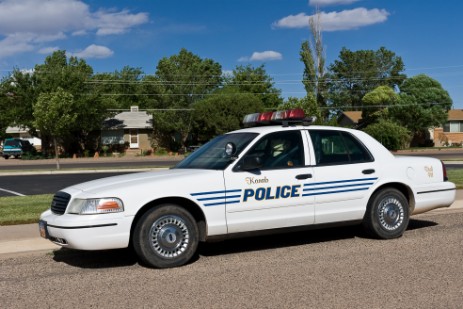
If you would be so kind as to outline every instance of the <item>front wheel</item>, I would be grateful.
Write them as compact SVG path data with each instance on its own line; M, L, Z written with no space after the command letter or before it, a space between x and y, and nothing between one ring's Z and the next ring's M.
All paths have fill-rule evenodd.
M388 239L397 238L403 235L408 225L409 219L409 205L407 200L401 192L392 188L388 188L379 191L374 194L369 201L363 223L368 233L374 237L382 239Z
M189 212L177 205L165 204L150 210L142 216L135 226L133 237L133 246L135 251L141 260L149 266L160 268L166 268L180 266L186 264L193 256L197 249L199 231L195 220Z

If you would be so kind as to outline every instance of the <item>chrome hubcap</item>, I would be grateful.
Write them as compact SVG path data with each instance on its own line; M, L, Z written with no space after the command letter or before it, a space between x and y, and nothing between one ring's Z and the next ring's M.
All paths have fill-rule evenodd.
M183 219L177 216L163 216L154 222L150 230L151 244L153 250L159 255L165 258L175 258L182 254L188 247L190 237L188 229Z
M392 198L387 198L382 201L379 206L379 217L381 226L385 229L391 231L396 229L401 226L404 220L404 210L402 205L398 199L390 197Z

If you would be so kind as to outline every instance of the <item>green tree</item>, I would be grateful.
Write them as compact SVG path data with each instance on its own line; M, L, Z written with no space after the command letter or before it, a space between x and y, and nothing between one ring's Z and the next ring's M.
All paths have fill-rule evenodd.
M328 117L328 111L326 108L326 95L327 87L326 82L325 59L325 53L322 39L322 35L320 19L320 13L318 10L316 15L309 18L309 23L312 40L310 41L304 41L301 46L300 59L304 63L303 83L307 94L315 97L318 106L322 109L324 118Z
M376 51L370 50L360 50L354 52L344 48L340 52L339 59L329 66L329 87L330 99L333 107L345 110L363 110L362 98L369 92L380 86L388 86L394 89L405 79L405 75L401 73L404 69L404 65L402 59L393 52L382 47Z
M101 73L93 75L88 82L93 86L93 92L101 94L107 105L114 109L129 109L130 107L135 105L141 108L146 108L147 97L143 92L144 88L143 71L139 68L135 68L126 66L120 71L117 70L113 73Z
M0 94L0 140L3 140L6 136L6 130L8 126L9 126L11 122L10 119L11 119L9 113L10 110L9 105L11 105L9 95L8 96L6 92L1 91Z
M67 138L58 140L68 154L82 153L84 149L95 149L97 146L98 135L93 133L101 129L102 120L108 116L108 101L102 99L100 94L92 90L93 86L89 83L93 73L92 67L87 64L85 60L74 57L67 58L65 51L56 51L51 55L46 57L44 64L36 65L34 73L37 83L37 90L38 95L49 95L53 93L58 93L58 89L72 95L72 109L77 120L73 125L66 128L69 130ZM41 132L41 137L43 141L42 147L46 153L50 150L46 147L49 145L47 132Z
M59 163L58 158L59 154L58 147L58 142L70 137L72 130L77 126L78 118L75 112L76 108L73 95L65 91L61 88L58 88L56 92L46 93L41 93L38 98L37 102L33 105L34 125L44 134L52 138L55 151L55 156L57 160L57 169L59 169Z
M183 48L179 53L168 58L162 58L158 63L155 75L157 83L156 87L159 94L152 97L150 107L159 109L153 113L153 120L156 133L161 141L166 140L166 136L170 136L170 147L175 151L185 144L191 132L192 116L191 110L193 104L211 93L221 85L222 79L222 69L220 64L210 59L202 59Z
M258 96L250 93L242 93L237 89L233 87L226 87L223 89L217 90L214 94L194 104L194 113L193 115L195 132L197 134L195 142L205 142L218 135L234 130L242 128L242 121L245 115L258 112L264 110L264 105Z
M362 99L362 104L364 108L362 112L362 117L360 125L364 127L376 122L380 119L384 119L388 117L388 107L393 106L398 102L399 98L398 94L389 86L380 86L367 93Z
M0 85L0 132L4 133L6 128L13 125L29 129L31 134L35 136L38 135L33 125L32 104L37 100L36 79L33 73L27 72L23 72L15 68L11 75L3 79Z
M93 69L83 59L79 59L76 57L70 57L68 59L64 50L59 50L46 57L44 64L36 65L34 70L34 74L37 78L38 92L41 93L55 92L59 87L72 94L77 98L86 96L90 87L88 82L93 73Z
M249 65L246 66L237 66L233 71L231 78L227 80L226 85L235 87L242 93L248 93L253 94L259 97L266 108L274 108L283 102L280 96L281 91L274 87L273 79L267 74L264 64L256 68Z
M408 144L410 137L410 132L404 127L390 120L381 119L376 123L374 123L365 128L364 131L373 137L390 150L396 150L405 148Z
M314 95L316 94L316 75L315 62L312 48L311 47L309 41L305 40L307 41L303 41L301 45L300 58L304 65L303 80L302 82L307 93L307 94Z
M144 104L140 105L143 108L151 109L165 107L167 103L164 103L166 96L164 95L166 90L163 85L162 81L158 77L154 75L145 75L142 80L141 91L140 89L141 94L144 98Z
M306 97L302 98L289 97L285 102L278 107L278 110L284 110L288 109L299 108L303 109L306 116L309 117L313 116L317 118L315 123L320 124L324 123L324 119L322 117L322 113L318 105L314 96L309 94Z
M427 133L429 128L442 126L446 122L448 115L448 111L452 106L452 100L446 90L444 90L439 82L424 74L422 74L406 79L400 87L399 103L390 108L389 112L391 116L395 121L408 129L411 133L413 137L412 146L426 145Z

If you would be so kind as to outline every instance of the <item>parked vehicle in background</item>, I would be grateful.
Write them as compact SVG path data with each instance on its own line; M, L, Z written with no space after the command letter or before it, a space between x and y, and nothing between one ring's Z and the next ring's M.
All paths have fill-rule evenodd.
M23 154L27 153L31 153L35 152L35 149L31 143L27 140L25 140L17 138L8 138L10 139L5 139L5 141L3 147L3 151L2 155L5 159L9 159L9 157L14 156L12 157L18 158L22 156Z

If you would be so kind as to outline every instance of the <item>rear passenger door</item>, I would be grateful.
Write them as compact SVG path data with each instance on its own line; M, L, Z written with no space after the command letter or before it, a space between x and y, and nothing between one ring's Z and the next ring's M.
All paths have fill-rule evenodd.
M304 186L304 193L315 195L315 223L326 223L361 219L364 213L368 196L373 185L378 180L377 169L377 164L367 148L353 135L347 131L337 130L318 130L308 130L315 158L314 175L314 182Z

